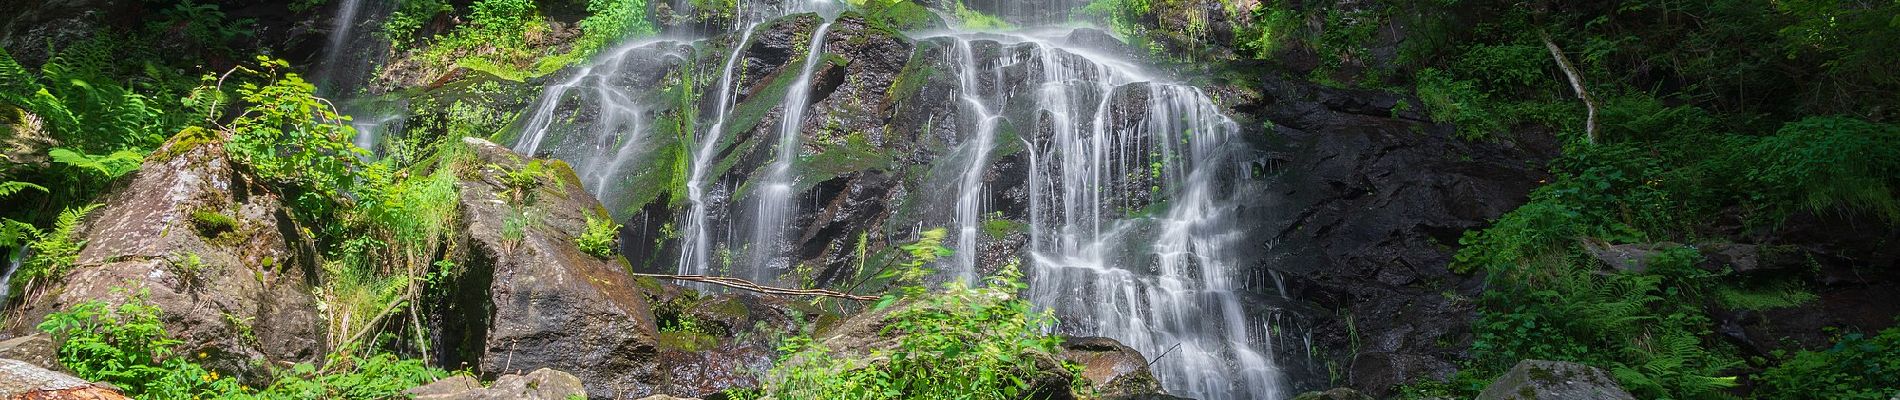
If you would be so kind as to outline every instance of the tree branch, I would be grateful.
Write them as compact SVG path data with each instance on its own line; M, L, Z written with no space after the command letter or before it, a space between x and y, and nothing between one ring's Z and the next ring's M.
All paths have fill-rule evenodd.
M814 289L793 289L764 286L743 279L726 277L695 275L675 275L635 273L631 275L657 278L709 283L759 293L778 295L831 297L859 301L876 301L879 297L855 295L830 290Z
M1552 41L1550 37L1545 31L1539 30L1539 34L1545 46L1562 71L1566 74L1568 81L1578 97L1584 102L1587 109L1586 130L1586 142L1593 145L1597 142L1597 107L1592 97L1586 89L1580 73L1564 54L1560 47Z

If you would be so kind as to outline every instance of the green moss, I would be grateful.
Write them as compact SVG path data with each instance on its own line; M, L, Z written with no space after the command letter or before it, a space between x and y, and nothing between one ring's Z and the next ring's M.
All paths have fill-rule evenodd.
M215 132L198 126L188 126L172 137L170 145L162 148L152 154L149 158L153 160L163 162L203 145L221 143L222 141Z
M792 170L801 172L802 176L795 190L801 192L821 183L852 172L866 171L886 168L892 161L894 155L871 142L863 132L853 132L848 134L838 143L825 143L817 154L795 160Z
M200 209L191 212L190 217L192 225L199 235L205 238L217 238L235 232L238 227L238 223L233 217L217 211Z
M889 97L894 101L901 101L913 98L919 94L923 88L938 71L926 62L918 62L914 60L922 60L925 49L931 45L925 42L915 49L911 58L912 62L907 63L905 67L894 80L888 91Z
M900 31L909 31L924 30L943 27L943 23L934 12L909 0L866 0L857 5L867 19L877 26Z
M1000 218L1000 216L994 216L984 221L981 228L984 234L992 238L1001 239L1013 234L1022 232L1026 230L1027 225L1017 221Z
M663 349L670 349L689 352L695 352L712 348L718 345L718 339L708 334L691 331L663 331L658 334L658 344Z

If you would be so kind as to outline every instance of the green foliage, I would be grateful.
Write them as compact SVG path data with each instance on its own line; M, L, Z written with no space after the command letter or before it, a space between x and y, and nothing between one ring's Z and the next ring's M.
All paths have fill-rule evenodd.
M958 0L954 9L954 14L965 29L974 30L998 30L1011 29L1013 25L995 16L989 15L977 10L971 9L965 6L961 0Z
M261 82L243 82L236 91L246 108L229 123L234 135L226 147L233 157L248 164L263 177L287 185L324 200L340 198L354 183L352 169L368 152L353 145L354 129L347 124L348 117L341 115L331 103L315 95L315 87L294 73L278 73L290 65L286 62L261 56L257 60L261 69L245 69Z
M903 31L908 31L928 29L940 25L938 17L929 9L910 0L853 0L854 5L870 20L896 30Z
M395 8L384 22L382 34L393 43L404 44L413 41L418 30L438 16L453 11L453 7L442 0L397 0Z
M116 306L97 300L77 304L66 310L49 315L38 328L53 335L60 363L81 378L110 383L137 399L145 400L248 399L381 399L400 397L402 391L446 376L444 371L426 367L420 360L404 360L385 354L362 358L331 354L326 369L321 371L309 364L299 364L284 372L268 387L256 390L198 364L207 354L177 354L176 347L184 343L169 336L160 318L162 310L147 301L149 294L141 290Z
M1900 327L1893 327L1882 331L1872 338L1858 333L1843 335L1834 346L1822 351L1802 351L1762 373L1757 381L1759 388L1755 393L1759 398L1772 400L1815 399L1853 399L1876 400L1900 396Z
M895 348L871 356L889 361L882 363L836 355L809 337L793 337L780 347L786 354L768 376L764 391L778 398L928 399L1013 399L1034 398L1036 389L1066 390L1070 388L1037 388L1032 385L1042 372L1038 367L1037 357L1053 354L1060 338L1045 333L1055 322L1052 315L1015 296L1026 286L1019 282L1021 275L1012 264L990 279L985 287L971 288L959 282L948 283L941 292L912 297L910 303L890 313L883 334L896 336Z
M133 397L141 399L190 399L203 394L240 392L240 386L235 380L220 377L189 360L186 355L176 355L173 348L182 342L169 337L159 318L162 311L146 302L147 293L141 292L128 297L123 304L116 306L97 300L77 304L67 310L49 315L39 326L40 330L50 333L57 346L57 357L60 363L80 378L111 383Z
M89 155L62 148L56 148L49 151L49 155L55 162L90 173L105 180L111 180L137 170L143 159L141 152L130 150L121 150L108 155Z
M63 278L74 266L80 252L86 246L86 241L76 236L78 225L87 215L100 206L99 204L67 209L60 214L53 228L41 234L29 244L34 256L23 264L14 274L12 281L16 292L27 285L44 280L55 280Z
M501 78L519 81L548 74L586 59L627 35L650 35L657 29L646 15L647 0L588 0L586 7L590 15L579 22L583 34L568 46L550 46L530 39L546 37L554 33L532 0L478 0L470 5L466 23L453 31L433 38L420 59L433 69L445 70L453 65L482 71ZM389 32L391 37L404 38L415 25L404 12L404 19ZM418 2L416 16L439 9Z
M242 37L253 36L255 21L250 19L228 19L217 3L201 4L191 0L182 0L175 3L159 12L160 18L152 22L149 31L161 32L183 38L196 46L229 55L231 51L229 46Z
M601 258L608 258L614 254L617 234L622 225L615 223L611 218L597 218L590 215L587 220L587 228L577 239L577 245L582 252Z
M1738 152L1732 162L1745 175L1750 191L1757 193L1782 216L1802 208L1819 213L1836 212L1863 212L1883 218L1891 223L1900 223L1900 200L1896 200L1896 190L1900 190L1900 126L1867 122L1859 119L1843 117L1812 117L1784 125L1775 135L1763 138Z

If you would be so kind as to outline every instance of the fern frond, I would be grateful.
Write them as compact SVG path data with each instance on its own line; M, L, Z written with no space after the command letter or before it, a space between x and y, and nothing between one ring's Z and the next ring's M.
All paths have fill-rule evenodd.
M17 247L41 235L41 231L30 224L11 219L0 218L0 247Z
M8 181L6 182L0 182L0 197L6 197L11 195L28 189L32 189L40 191L44 193L49 191L47 188L30 182L14 181Z
M103 156L82 154L65 148L57 148L49 151L49 156L56 162L95 173L106 179L114 179L136 170L143 161L143 155L139 152L128 150L122 150Z

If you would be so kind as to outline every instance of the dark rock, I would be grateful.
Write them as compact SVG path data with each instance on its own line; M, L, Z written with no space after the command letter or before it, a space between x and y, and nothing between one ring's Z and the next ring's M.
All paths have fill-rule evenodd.
M66 374L45 369L23 361L10 359L0 359L0 398L28 400L130 400L118 391L102 385L98 385Z
M1329 390L1303 393L1294 397L1293 400L1374 400L1373 398L1350 388L1336 388Z
M326 331L311 291L317 261L314 248L291 221L277 196L230 159L217 139L188 134L165 144L119 187L102 198L103 206L89 215L81 232L87 243L70 274L27 296L17 321L39 321L49 314L82 302L100 300L119 305L131 295L144 294L149 303L160 308L167 333L183 342L176 350L181 354L207 353L203 365L256 384L269 381L268 363L317 361L326 351ZM217 230L203 230L204 220L217 220ZM22 335L32 327L18 326L12 331Z
M417 387L404 392L418 400L566 400L587 395L579 378L564 372L543 368L525 375L504 375L496 379L493 384L485 388L473 378L467 375L455 375L430 384Z
M1257 221L1266 261L1253 271L1255 282L1283 282L1287 297L1305 300L1334 315L1313 328L1314 346L1353 372L1345 377L1350 387L1375 397L1392 395L1392 388L1410 381L1450 376L1469 341L1474 299L1480 295L1483 277L1452 274L1447 268L1463 232L1488 226L1489 221L1521 205L1545 176L1543 164L1557 153L1553 139L1532 131L1504 141L1471 142L1453 137L1451 129L1409 118L1392 107L1417 101L1377 92L1332 89L1304 83L1264 78L1242 90L1209 90L1227 98L1244 128L1268 130L1251 133L1264 151L1248 163L1271 192L1262 195L1248 219ZM1325 385L1326 370L1313 365L1288 367L1295 388Z
M1660 253L1672 249L1682 247L1680 244L1666 242L1656 243L1618 244L1614 245L1592 240L1586 240L1582 243L1584 249L1603 264L1620 271L1636 273L1641 273L1648 270L1651 258Z
M1484 389L1476 399L1481 400L1612 400L1625 399L1634 400L1633 396L1619 386L1609 374L1597 368L1575 363L1537 360L1523 360Z
M660 334L660 362L663 375L653 392L684 396L709 397L728 389L761 388L763 373L770 370L778 356L776 338L801 331L800 318L826 319L825 312L796 301L741 292L703 296L695 290L642 278L639 282L655 309L656 316L664 329Z
M1082 377L1090 382L1097 396L1114 399L1162 393L1160 382L1153 376L1148 367L1149 361L1137 350L1130 348L1111 338L1097 337L1065 338L1056 358L1083 366Z
M529 188L511 186L503 177L510 171L522 171L531 161L498 145L469 137L463 143L475 156L476 164L467 167L460 183L461 230L466 242L452 258L463 270L451 285L451 301L436 302L435 319L444 331L460 335L440 338L438 346L445 350L442 366L472 361L487 376L546 368L570 371L585 382L591 397L618 398L643 393L657 377L655 320L621 259L605 260L579 251L574 236L585 230L587 218L608 218L603 207L583 190L577 177L560 161L547 162L546 175L536 177ZM516 234L507 233L510 219L525 219L530 222Z
M1102 52L1108 55L1131 59L1136 57L1140 54L1107 31L1090 28L1079 28L1066 35L1065 41L1069 45Z

